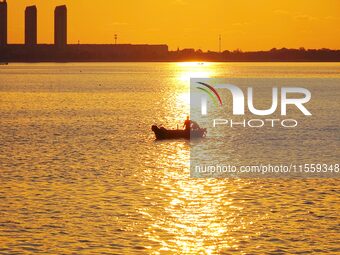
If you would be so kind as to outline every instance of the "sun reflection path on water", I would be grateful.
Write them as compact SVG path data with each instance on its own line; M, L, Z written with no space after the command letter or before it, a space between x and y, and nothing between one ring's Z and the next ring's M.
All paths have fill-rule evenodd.
M184 141L169 141L167 142L156 142L156 146L163 152L158 154L157 171L149 172L145 177L145 187L156 180L158 184L154 186L155 192L147 196L155 205L151 208L144 208L139 211L149 224L144 230L144 234L154 245L148 247L150 254L219 254L224 251L239 251L239 242L247 242L249 238L246 229L256 221L259 216L245 216L249 214L241 201L235 200L235 195L248 184L243 181L234 181L211 179L189 179L189 154L190 142Z
M210 63L202 63L202 65L199 64L201 63L195 63L197 62L191 63L192 62L188 63L182 63L178 64L181 68L181 69L178 75L178 80L186 84L190 84L190 78L209 78L214 76L215 74L214 68L214 64Z
M219 254L223 251L239 251L239 242L247 240L248 236L243 234L244 230L257 219L250 217L244 217L244 209L242 203L235 202L233 194L247 184L243 182L209 179L190 179L190 141L178 140L180 141L163 141L155 142L156 150L149 156L157 159L157 166L145 164L148 170L144 177L145 187L153 183L155 192L147 196L147 200L154 201L152 208L140 208L139 213L150 223L144 230L144 235L155 245L147 246L151 254ZM182 121L185 114L189 113L190 96L189 92L190 78L207 78L216 76L213 63L203 63L192 62L188 63L174 63L176 89L169 98L169 111L176 111L175 121ZM234 232L239 232L236 237Z
M174 68L176 71L176 80L180 87L182 88L177 96L176 103L183 106L185 110L189 111L190 97L190 78L208 78L216 76L215 63L203 62L183 62L181 63L176 63Z

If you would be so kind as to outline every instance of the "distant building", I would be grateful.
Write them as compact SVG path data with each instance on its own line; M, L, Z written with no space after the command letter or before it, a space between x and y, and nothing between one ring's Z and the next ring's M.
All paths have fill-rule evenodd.
M7 45L7 4L6 0L2 0L4 1L0 2L0 46Z
M62 47L67 45L67 7L64 5L60 6L58 6L55 8L54 17L54 40L54 44L59 47Z
M36 45L37 43L37 10L36 6L27 6L25 12L25 44L28 45Z

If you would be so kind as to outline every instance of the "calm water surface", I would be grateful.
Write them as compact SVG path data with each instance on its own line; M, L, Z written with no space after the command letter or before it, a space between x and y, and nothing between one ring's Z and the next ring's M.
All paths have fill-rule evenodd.
M181 122L189 112L188 93L190 77L229 77L250 78L255 77L328 79L334 83L340 78L340 63L267 63L263 64L245 63L213 63L201 65L190 63L86 63L82 64L11 64L0 68L0 254L287 254L340 254L339 183L338 179L308 179L304 180L284 179L189 179L189 153L190 143L185 140L156 142L150 128L153 123L174 127ZM339 101L327 103L330 111L334 111L332 135L336 142L331 144L339 156ZM339 98L339 87L327 89L334 89L333 97ZM257 158L257 150L248 153L249 158ZM239 154L234 150L235 158Z

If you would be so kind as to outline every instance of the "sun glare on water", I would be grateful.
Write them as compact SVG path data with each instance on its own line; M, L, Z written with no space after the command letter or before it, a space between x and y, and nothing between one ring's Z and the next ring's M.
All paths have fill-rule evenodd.
M215 63L205 62L182 62L180 63L176 63L176 68L178 69L177 76L176 76L178 81L185 87L185 91L182 92L178 94L177 99L177 103L180 104L184 104L189 106L190 102L190 79L193 78L208 78L212 77L216 75L214 64Z
M190 78L209 78L213 76L214 76L214 65L213 63L201 62L184 62L182 63L178 63L178 67L180 68L180 71L178 75L178 80L183 83L188 84L190 83Z

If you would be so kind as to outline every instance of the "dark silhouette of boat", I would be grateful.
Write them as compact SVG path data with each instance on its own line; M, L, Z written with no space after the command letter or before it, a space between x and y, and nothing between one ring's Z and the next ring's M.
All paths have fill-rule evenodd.
M186 139L201 138L206 136L207 130L204 128L199 128L194 130L188 131L190 130L170 129L166 129L163 127L158 127L157 125L153 125L151 129L155 134L157 140L172 139Z

